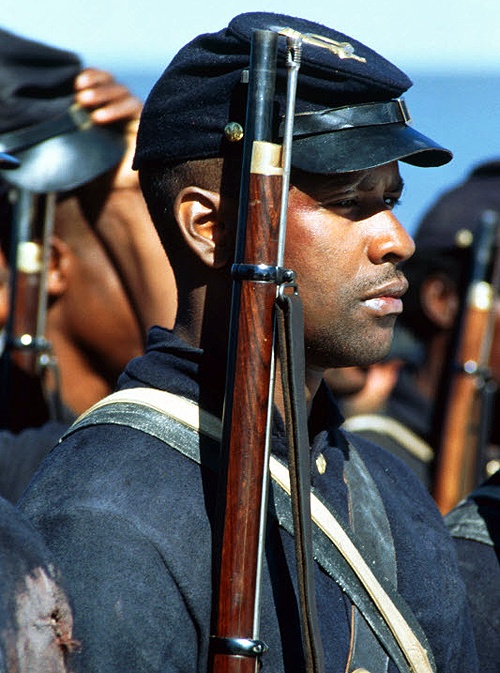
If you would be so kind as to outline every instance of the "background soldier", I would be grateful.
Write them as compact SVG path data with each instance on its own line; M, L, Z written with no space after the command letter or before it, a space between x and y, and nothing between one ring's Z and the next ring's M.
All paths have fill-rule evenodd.
M52 193L57 192L52 231L47 235L35 230L33 244L40 250L45 237L49 252L45 269L39 268L32 276L37 277L42 297L31 305L25 303L19 281L11 311L8 340L22 335L18 325L29 326L37 317L39 307L45 303L43 334L46 352L19 351L8 343L3 355L2 410L4 432L0 432L0 493L15 502L40 461L79 413L112 390L121 371L130 358L142 353L149 326L157 322L172 325L175 311L175 289L166 258L142 198L136 174L131 168L141 102L107 72L83 67L77 55L2 31L0 43L0 143L17 153L23 164L15 173L3 171L2 243L6 260L10 254L12 217L18 226L21 200L27 196L31 204L43 203ZM88 123L79 129L67 121L76 102ZM50 362L39 365L44 355Z

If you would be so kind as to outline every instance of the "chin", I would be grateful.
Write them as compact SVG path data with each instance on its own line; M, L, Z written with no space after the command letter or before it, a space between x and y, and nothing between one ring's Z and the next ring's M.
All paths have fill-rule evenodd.
M306 343L306 360L309 366L325 370L330 368L368 366L377 362L386 357L390 350L393 336L393 330L394 320L392 324L385 327L370 325L356 328L355 326L348 327L344 325L342 329L333 333L326 332L318 337Z

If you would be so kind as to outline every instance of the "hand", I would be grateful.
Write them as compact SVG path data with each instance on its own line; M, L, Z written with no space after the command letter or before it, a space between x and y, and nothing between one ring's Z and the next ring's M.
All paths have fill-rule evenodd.
M95 124L107 124L119 121L135 121L139 119L142 108L142 102L130 92L127 87L116 82L113 76L106 71L94 68L86 68L79 73L75 79L75 101L86 109L91 109L91 117Z

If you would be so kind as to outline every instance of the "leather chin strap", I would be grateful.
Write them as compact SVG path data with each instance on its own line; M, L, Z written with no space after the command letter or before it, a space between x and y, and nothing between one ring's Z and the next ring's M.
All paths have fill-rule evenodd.
M376 126L388 124L406 124L411 122L411 116L403 98L389 101L363 104L299 114L294 117L294 137L306 136L313 134L324 133L357 127Z

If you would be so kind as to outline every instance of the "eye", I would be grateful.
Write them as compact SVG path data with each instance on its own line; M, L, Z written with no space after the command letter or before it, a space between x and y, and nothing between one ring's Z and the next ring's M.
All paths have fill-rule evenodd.
M392 196L385 196L384 199L385 204L392 210L401 204L401 200L400 197Z
M347 198L343 199L330 202L324 202L321 204L323 208L331 210L336 210L334 209L342 210L356 208L359 204L359 200L355 198Z

